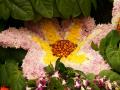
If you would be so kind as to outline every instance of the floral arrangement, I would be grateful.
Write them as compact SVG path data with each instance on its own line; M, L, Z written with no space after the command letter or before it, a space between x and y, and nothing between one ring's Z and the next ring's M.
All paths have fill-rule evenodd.
M114 0L112 14L112 23L106 24L95 24L95 20L90 17L84 17L68 19L63 20L43 18L39 20L35 21L24 21L24 27L17 29L13 27L10 27L4 31L0 32L0 90L120 90L120 72L119 68L120 64L120 35L119 31L120 29L119 23L120 23L119 17L120 17L119 13L120 9L119 8L120 0ZM32 1L33 5L38 3ZM58 5L58 9L63 10ZM85 14L87 12L81 12ZM39 13L44 13L43 11ZM94 5L95 8L94 2L92 2ZM61 13L65 15L65 13ZM37 10L39 9L34 9Z

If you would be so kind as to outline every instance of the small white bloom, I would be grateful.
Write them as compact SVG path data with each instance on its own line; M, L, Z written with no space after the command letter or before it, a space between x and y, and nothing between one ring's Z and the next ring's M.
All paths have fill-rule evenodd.
M62 85L65 85L66 83L66 81L64 79L62 82Z

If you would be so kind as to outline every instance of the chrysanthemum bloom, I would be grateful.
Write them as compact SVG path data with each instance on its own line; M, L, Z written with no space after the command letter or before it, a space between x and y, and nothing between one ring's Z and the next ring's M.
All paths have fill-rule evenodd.
M120 30L120 0L114 0L113 6L112 15L113 16L112 19L112 24L113 24L115 28L116 30L116 28Z
M99 54L99 53L94 51L90 46L91 43L94 38L98 36L96 34L101 33L97 31L98 30L92 32L92 30L90 31L89 29L93 27L94 29L95 24L92 19L88 18L90 19L81 20L75 19L73 20L68 24L64 27L64 23L62 28L61 29L62 23L61 26L55 21L55 22L51 20L46 20L46 19L39 21L41 22L36 24L39 26L35 26L35 28L30 25L33 30L35 30L37 29L39 33L36 34L27 30L20 30L18 31L14 29L10 29L2 32L0 35L0 45L12 47L23 48L27 50L28 50L28 52L23 61L23 66L22 64L23 70L24 76L25 76L29 79L41 78L44 77L45 73L43 69L46 66L50 64L56 65L55 64L56 60L59 58L61 58L61 62L62 62L67 66L71 67L75 69L84 71L87 73L92 72L96 74L98 74L101 70L105 69L109 69L109 66L105 63L103 59ZM90 33L84 35L84 33L88 33L86 32ZM84 22L88 22L88 24L86 23ZM91 19L91 24L90 22Z

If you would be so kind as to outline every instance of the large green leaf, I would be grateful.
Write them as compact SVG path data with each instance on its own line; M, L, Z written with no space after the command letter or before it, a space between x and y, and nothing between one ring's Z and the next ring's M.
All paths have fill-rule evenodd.
M8 80L8 76L6 68L6 66L2 64L0 64L0 86L6 85L7 87L9 85Z
M67 18L71 17L74 10L74 5L76 4L76 0L56 0L56 2L59 12L62 14L63 18ZM78 13L78 12L77 11L77 13ZM74 15L74 14L73 13L73 15ZM76 14L75 15L76 17Z
M117 33L119 33L115 30L113 30L109 33L108 34L108 35L100 41L99 51L100 53L104 58L105 59L107 59L106 53L106 49L108 45L109 45L111 40L113 39L111 38L117 35L118 37Z
M91 11L91 0L78 0L79 5L84 16L89 16Z
M6 63L7 71L9 76L9 80L10 86L12 90L25 90L25 80L23 76L21 71L18 70L18 66L17 63L9 62Z
M81 11L78 3L77 0L74 1L77 1L73 3L75 4L72 6L74 6L72 12L72 17L76 17L80 15L81 13Z
M11 12L11 16L16 19L25 20L29 20L33 19L34 15L34 13L32 7L32 6L29 0L5 0L5 2L8 7L9 9L10 7Z
M112 68L113 69L118 72L120 73L120 69L118 69L120 66L120 48L118 49L116 49L110 45L111 46L108 46L106 50L106 54L108 59L108 62Z
M56 0L53 0L53 17L60 17L61 15L58 9L56 2Z
M31 0L33 6L36 11L37 12L44 17L51 18L53 17L53 1L55 0Z
M8 7L7 8L5 2L1 1L3 2L0 2L0 10L1 14L0 12L0 18L4 18L2 19L7 20L8 19L10 15L10 11Z
M115 81L120 80L120 75L117 73L111 70L104 70L102 71L98 74L102 77L106 76L106 77L112 81Z
M18 70L18 65L15 61L14 63L14 60L8 60L10 61L6 61L5 64L1 64L0 69L0 82L3 86L3 84L9 87L10 87L11 90L25 90L25 86L26 86L24 77L23 76L21 72L21 71Z
M16 60L14 61L21 63L25 56L27 52L28 51L26 51L22 49L8 48L6 48L0 47L0 63L10 59Z
M96 10L97 8L97 1L95 0L90 0L93 5Z
M120 70L118 69L120 66L120 35L118 31L116 30L111 31L104 39L103 38L100 44L100 53L104 58L105 60L106 58L107 62L111 67L113 69L118 72L120 72Z

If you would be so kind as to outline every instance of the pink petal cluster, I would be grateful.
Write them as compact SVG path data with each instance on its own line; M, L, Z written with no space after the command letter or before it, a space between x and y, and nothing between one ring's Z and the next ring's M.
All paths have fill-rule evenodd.
M99 53L99 52L96 51L91 48L91 43L92 41L97 44L99 45L100 44L100 40L103 38L112 30L113 26L110 24L102 24L100 25L101 24L97 25L93 32L90 34L95 35L97 35L88 40L86 44L81 48L81 50L87 53L91 56L95 56L91 58L93 59L91 60L89 60L85 62L81 65L81 70L85 72L86 73L93 73L97 75L98 73L99 75L99 72L106 69L110 69L110 66L105 62L103 58Z
M30 32L28 30L24 28L25 29L22 28L18 30L14 28L9 28L9 29L4 31L0 33L0 45L2 45L4 47L11 47L22 48L26 50L30 48L31 46L31 42L29 36L30 38Z
M117 27L118 23L120 19L120 0L114 0L113 6L112 15L113 16L111 21L114 26L115 30Z
M88 17L86 18L80 19L82 23L82 35L85 36L89 35L93 30L96 26L94 18Z
M36 43L32 41L31 37L32 37L33 32L31 32L28 30L24 28L18 29L20 30L13 28L9 28L9 29L4 31L0 33L0 45L4 47L10 47L15 48L13 47L18 48L22 48L28 51L26 56L25 57L23 61L22 68L23 68L23 72L24 76L28 79L35 79L40 77L41 78L45 76L45 73L43 69L46 66L42 64L41 59L43 59L44 53L41 49Z
M94 56L89 60L84 62L80 67L83 72L88 73L93 73L97 75L98 75L100 71L110 69L110 67L105 61L101 55L100 56L99 52L96 51L91 48L90 44L86 44L81 50L87 53L91 56Z
M96 35L92 40L94 43L99 45L100 42L102 38L104 38L110 31L114 29L114 26L111 24L98 24L93 31L94 34Z
M114 0L113 6L112 15L113 17L117 15L118 14L120 14L120 0Z
M44 52L39 49L32 48L28 50L28 52L23 61L23 64L22 65L24 74L27 78L28 79L32 79L41 78L45 77L45 73L43 69L45 66L40 60L42 60L44 55Z

